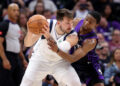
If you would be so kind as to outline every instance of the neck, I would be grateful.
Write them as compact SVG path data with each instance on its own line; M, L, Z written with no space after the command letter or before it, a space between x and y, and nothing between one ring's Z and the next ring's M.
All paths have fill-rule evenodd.
M58 35L62 35L66 33L62 31L60 26L56 24L55 28L56 32Z
M16 20L9 17L8 18L11 22L16 23L17 21Z

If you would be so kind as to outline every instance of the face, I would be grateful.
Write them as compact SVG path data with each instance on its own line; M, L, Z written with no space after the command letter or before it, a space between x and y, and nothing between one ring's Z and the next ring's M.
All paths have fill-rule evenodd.
M19 19L20 25L25 26L27 22L27 16L26 18L25 14L20 14L20 21Z
M107 27L108 24L106 18L102 17L100 21L100 26L105 27L103 28Z
M119 30L115 30L113 34L112 39L113 40L119 41L120 39L120 31Z
M102 54L106 54L106 56L109 52L109 46L107 42L103 43L100 45L103 47L102 52Z
M95 29L97 25L96 20L96 19L89 14L88 14L85 19L83 23L83 29L86 30L91 30Z
M39 13L43 12L44 8L42 3L38 3L36 6L36 12Z
M99 44L100 43L105 41L104 36L100 33L97 34L98 40Z
M12 19L17 20L19 16L19 9L18 5L13 5L9 7L8 10L9 17Z
M110 5L106 5L105 10L104 11L106 15L110 15L112 12Z
M120 49L117 49L114 54L114 59L120 61Z
M64 17L62 21L59 21L59 26L64 33L69 33L71 31L72 27L72 19L65 17Z

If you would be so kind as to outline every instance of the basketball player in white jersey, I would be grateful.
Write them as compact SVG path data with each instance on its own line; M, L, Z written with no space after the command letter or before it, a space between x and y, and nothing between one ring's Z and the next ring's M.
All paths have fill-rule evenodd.
M32 46L37 40L37 42L34 47L34 53L33 53L28 66L27 68L24 76L20 86L42 86L42 79L48 74L49 74L53 75L59 84L59 86L62 86L62 83L66 84L68 86L81 86L81 84L79 78L77 74L70 64L70 63L63 59L55 53L49 49L49 47L47 43L47 41L44 36L39 35L39 36L36 35L32 36L31 32L28 31L28 33L25 39L25 45L28 46ZM73 17L71 12L69 10L65 9L62 9L57 11L57 20L48 20L49 24L50 30L49 29L51 35L57 43L60 49L64 48L63 51L68 52L68 51L72 46L67 41L67 37L65 42L64 39L69 32L71 31L72 25L72 21ZM67 43L68 43L68 45L63 47L64 46L60 46L63 45ZM76 45L76 41L75 42L73 38L73 44L75 43ZM74 39L76 40L77 37ZM39 41L38 39L39 37Z

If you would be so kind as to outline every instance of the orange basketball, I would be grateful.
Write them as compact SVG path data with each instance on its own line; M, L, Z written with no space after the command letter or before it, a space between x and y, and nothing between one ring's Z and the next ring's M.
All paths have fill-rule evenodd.
M34 16L30 17L27 23L27 27L29 30L31 32L35 34L40 34L42 31L42 27L43 29L44 25L48 25L47 19L43 16L41 15L36 14L38 15L32 15Z

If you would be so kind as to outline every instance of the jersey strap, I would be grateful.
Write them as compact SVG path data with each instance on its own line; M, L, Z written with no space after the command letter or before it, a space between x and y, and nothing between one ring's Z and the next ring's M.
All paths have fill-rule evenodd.
M50 28L49 32L51 32L53 24L53 19L50 19L50 23L49 28ZM45 39L46 38L42 35L41 39Z

